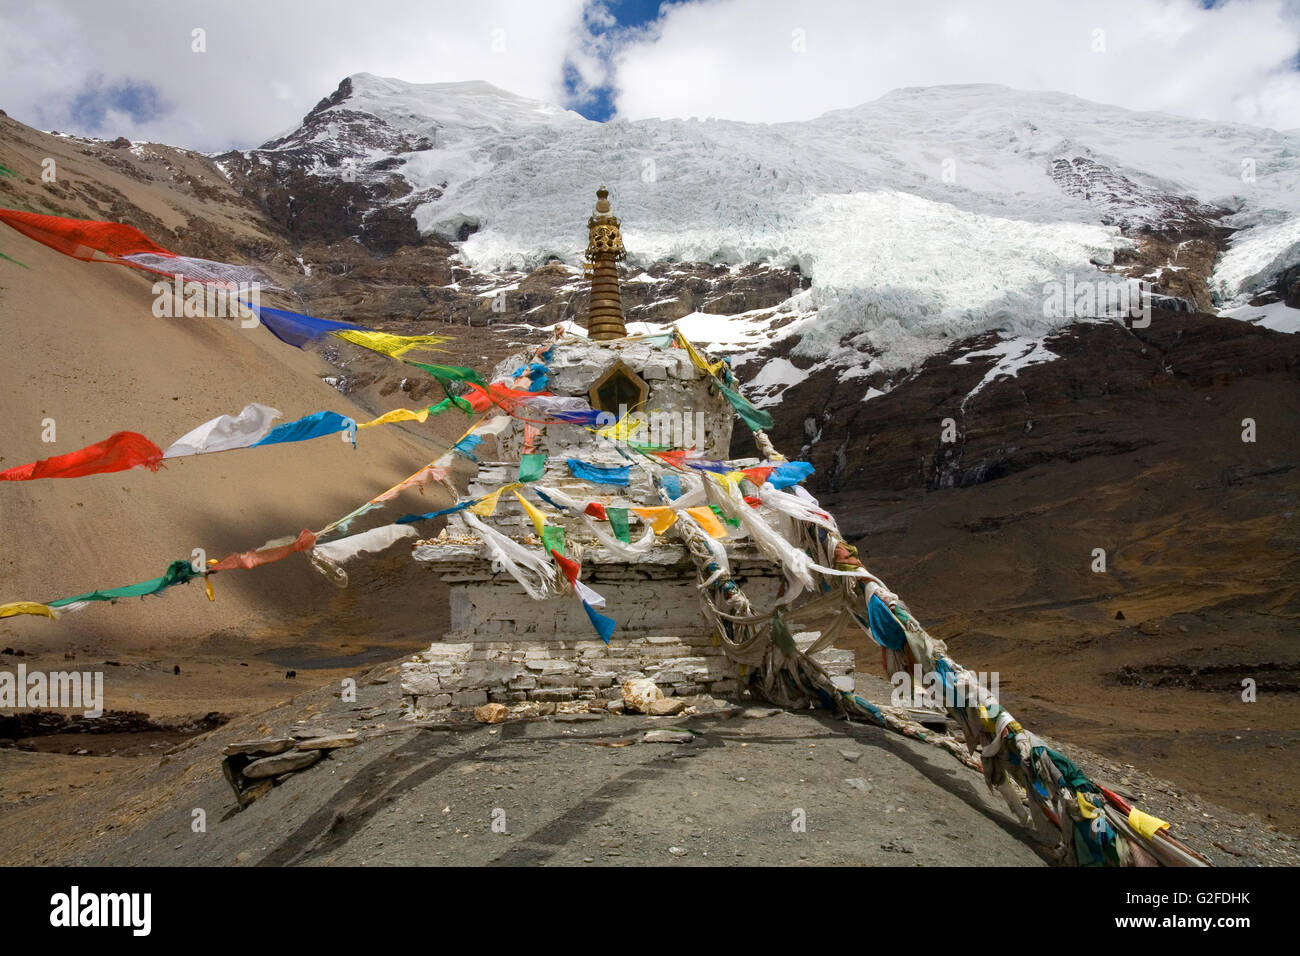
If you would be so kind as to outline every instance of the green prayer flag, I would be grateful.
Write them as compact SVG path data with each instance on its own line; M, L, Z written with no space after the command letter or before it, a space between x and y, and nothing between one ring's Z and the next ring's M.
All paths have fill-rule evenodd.
M715 378L715 384L740 416L752 430L763 430L772 428L774 423L770 413L759 409L736 391L722 384Z
M623 543L630 543L630 537L628 515L628 509L607 506L605 510L610 525L616 537Z
M565 553L565 535L563 526L546 524L542 530L542 541L546 552L555 551L564 557Z
M482 378L477 371L471 368L423 363L407 360L406 363L426 371L445 385L449 382L471 382L483 386L487 384Z
M428 406L428 410L431 415L438 415L447 410L453 406L459 408L467 414L472 416L474 412L473 408L468 401L461 397L448 395L448 397L433 405Z
M710 504L710 508L720 520L733 527L739 527L741 523L739 519L728 515L717 504Z
M0 176L12 176L16 175L13 171L2 165L0 165Z
M49 607L60 607L82 601L103 601L126 597L143 596L155 593L173 585L181 584L201 575L201 572L195 571L190 560L179 560L171 563L161 577L135 584L114 588L93 591L72 597L47 602Z
M540 453L535 454L526 454L521 456L519 472L519 481L524 482L532 482L541 478L544 472L547 455Z
M1047 753L1061 774L1067 786L1085 793L1096 793L1097 789L1078 766L1066 756L1050 748L1046 748Z

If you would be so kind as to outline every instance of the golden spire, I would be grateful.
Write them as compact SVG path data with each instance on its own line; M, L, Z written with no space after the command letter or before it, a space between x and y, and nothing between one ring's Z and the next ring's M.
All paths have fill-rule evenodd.
M626 337L626 332L616 263L627 257L621 236L619 219L612 214L607 188L601 187L597 193L598 200L588 224L589 242L586 252L587 261L591 264L592 282L587 320L588 338L595 340L606 340Z

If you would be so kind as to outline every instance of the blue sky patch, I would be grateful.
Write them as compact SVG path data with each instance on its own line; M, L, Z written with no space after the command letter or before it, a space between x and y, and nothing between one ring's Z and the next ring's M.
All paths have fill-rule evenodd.
M601 22L600 16L587 16L586 25L594 45L608 66L608 59L619 47L624 38L638 34L659 18L661 10L687 0L608 0L599 6L612 18L612 22ZM569 107L589 119L604 122L614 115L614 89L611 83L583 91L580 73L571 61L566 60L563 67L563 81Z
M69 107L69 116L86 132L102 132L108 113L113 112L126 114L136 124L146 123L164 115L170 110L157 88L147 82L123 78L107 82L101 74L89 78L82 90L74 98Z

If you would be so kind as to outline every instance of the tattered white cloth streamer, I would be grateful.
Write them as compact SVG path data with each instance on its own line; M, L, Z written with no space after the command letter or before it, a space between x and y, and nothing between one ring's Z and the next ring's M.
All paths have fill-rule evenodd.
M250 266L242 266L194 257L148 253L133 253L119 257L124 261L154 272L171 275L180 275L183 279L203 283L214 283L243 284L269 290L279 290L260 269Z
M330 542L314 545L312 553L337 563L343 563L365 552L378 552L386 549L403 538L419 538L419 532L410 524L393 524L379 527Z
M530 550L484 523L469 510L460 513L466 524L483 542L492 557L495 569L503 570L514 578L534 600L545 600L553 588L554 572L549 556ZM422 549L416 549L415 557L420 560Z
M365 552L381 552L403 538L419 538L419 533L410 525L393 524L379 527L330 542L315 545L309 553L308 557L314 567L330 578L332 582L341 587L347 587L348 577L341 565Z
M579 580L572 583L576 594L585 602L595 608L602 609L606 607L606 599Z
M273 421L282 415L277 409L251 402L237 415L223 415L204 423L178 439L163 452L163 459L249 447L264 437L271 430Z

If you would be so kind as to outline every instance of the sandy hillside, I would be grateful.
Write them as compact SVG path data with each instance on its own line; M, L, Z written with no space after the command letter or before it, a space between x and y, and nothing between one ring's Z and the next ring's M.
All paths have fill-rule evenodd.
M228 319L158 319L151 314L153 277L114 265L76 262L4 227L0 249L29 268L0 261L0 467L66 453L125 429L142 433L163 448L201 422L256 401L280 409L283 422L325 408L365 421L373 410L358 407L321 380L330 370L319 357L285 345L263 328L243 329ZM439 455L464 420L448 418L422 426L387 426L361 431L356 452L339 438L168 461L167 469L0 485L0 533L8 544L0 561L0 600L48 600L152 578L197 547L217 557L305 529L319 529ZM159 146L156 160L40 134L0 118L0 160L24 178L0 179L0 205L59 214L130 221L168 247L184 253L186 230L213 233L195 253L211 255L224 246L231 261L247 262L238 249L264 248L273 275L285 256L272 233L222 185L206 160ZM258 627L286 627L289 640L339 607L365 618L360 594L338 591L296 554L279 565L214 577L218 601L209 604L197 584L172 590L159 597L98 606L55 620L8 619L1 644L42 652L73 647L169 646L233 628L256 637ZM421 587L386 590L372 598L385 608L377 627L401 627L426 618ZM354 526L358 531L433 504L414 492ZM40 160L45 153L54 156L60 173L57 184L40 183ZM57 443L41 442L42 420L56 421ZM400 394L391 396L379 411L404 405ZM409 572L413 584L430 582L430 576Z

